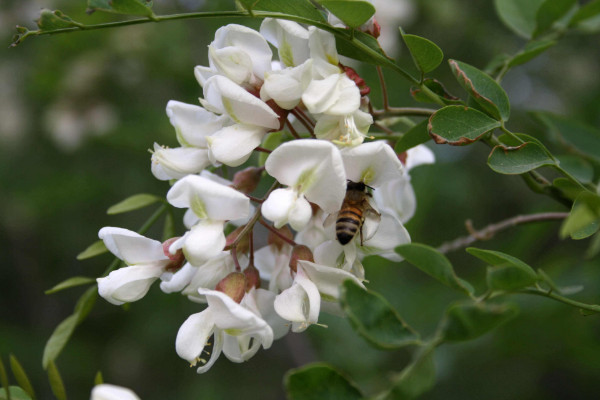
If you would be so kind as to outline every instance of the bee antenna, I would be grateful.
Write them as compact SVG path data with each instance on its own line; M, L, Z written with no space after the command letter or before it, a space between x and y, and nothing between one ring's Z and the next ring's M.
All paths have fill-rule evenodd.
M376 190L374 188L368 185L365 185L366 187L372 190Z

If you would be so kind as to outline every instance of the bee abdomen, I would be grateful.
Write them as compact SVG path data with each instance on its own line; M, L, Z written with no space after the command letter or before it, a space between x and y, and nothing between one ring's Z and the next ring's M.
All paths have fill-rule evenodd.
M336 235L338 240L340 244L344 245L351 241L356 234L360 228L361 223L361 219L352 213L347 217L341 217L337 219L336 224Z

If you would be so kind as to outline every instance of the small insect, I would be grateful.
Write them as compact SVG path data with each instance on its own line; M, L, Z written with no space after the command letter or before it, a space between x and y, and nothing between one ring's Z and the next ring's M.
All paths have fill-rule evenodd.
M363 245L363 233L362 229L366 214L372 213L379 219L380 215L369 203L368 198L372 195L367 192L367 188L373 189L362 182L358 182L348 181L347 186L346 194L340 210L338 214L335 226L336 236L341 245L345 245L351 241L360 230L361 246Z

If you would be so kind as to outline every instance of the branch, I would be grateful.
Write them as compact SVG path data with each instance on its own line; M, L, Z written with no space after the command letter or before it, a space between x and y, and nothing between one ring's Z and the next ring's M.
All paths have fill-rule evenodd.
M467 220L465 224L470 234L468 236L460 237L454 240L444 243L436 249L443 254L466 247L477 241L483 241L492 239L497 232L522 224L545 221L565 219L569 214L565 212L550 212L527 215L520 215L501 221L497 223L491 224L480 230L474 230L471 220Z

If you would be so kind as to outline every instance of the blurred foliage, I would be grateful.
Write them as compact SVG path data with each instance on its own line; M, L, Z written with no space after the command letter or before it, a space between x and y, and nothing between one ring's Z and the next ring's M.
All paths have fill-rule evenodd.
M192 73L194 65L207 65L206 48L218 27L232 21L210 18L34 38L16 48L0 52L0 170L0 240L4 263L0 271L0 355L16 354L40 398L50 398L51 390L40 363L44 345L55 326L70 313L82 287L48 296L43 292L71 275L99 276L110 261L109 255L79 262L74 257L97 238L98 229L107 225L136 229L152 212L152 206L130 214L106 216L106 208L133 194L142 192L163 196L169 186L151 176L148 150L154 142L174 146L175 139L164 109L169 98L194 104L202 92ZM106 382L128 386L145 399L242 397L276 399L284 397L282 382L285 371L314 360L325 361L346 372L367 393L377 393L387 378L378 371L402 369L411 358L409 350L387 352L372 348L352 330L347 320L326 315L321 322L329 328L314 326L305 334L290 334L267 351L261 351L245 366L221 360L206 374L198 375L173 351L177 330L188 315L201 309L179 295L164 296L155 286L147 297L123 310L100 300L57 361L69 398L87 398L99 369ZM512 296L522 309L520 315L490 334L469 342L445 346L436 351L437 384L423 399L515 399L590 398L600 391L600 321L597 316L582 317L575 309L537 297ZM471 218L477 228L519 214L546 211L567 211L561 205L531 192L519 178L495 174L485 165L488 151L479 143L464 149L430 144L439 161L411 172L418 201L417 215L406 225L414 241L434 246L465 234L464 221ZM503 82L512 104L511 130L544 137L544 127L526 113L532 110L554 111L594 126L600 125L600 54L597 50L598 36L568 35L536 60L509 71ZM499 53L516 53L525 42L502 25L491 2L475 5L469 0L408 0L401 2L409 11L402 24L403 31L430 39L442 49L446 59L457 59L482 69ZM578 298L591 303L599 303L600 279L597 260L584 259L587 241L558 240L559 222L546 222L512 228L477 246L507 252L548 273L559 285L585 285ZM384 295L408 324L427 335L432 333L446 306L461 296L406 263L397 265L375 257L366 262L369 287ZM60 9L75 20L90 23L112 20L113 16L85 13L85 1L4 0L0 5L0 39L7 47L15 25L37 18L40 7ZM154 1L155 12L163 14L196 10L232 9L234 2L191 0L170 1ZM464 251L448 254L458 274L484 288L485 266ZM391 105L414 105L408 84L386 71ZM431 75L445 83L449 93L463 93L445 62ZM373 103L380 105L376 71L366 64L358 70L371 86ZM410 69L411 57L398 39L398 62ZM160 239L159 225L147 235ZM256 28L260 21L236 20Z

